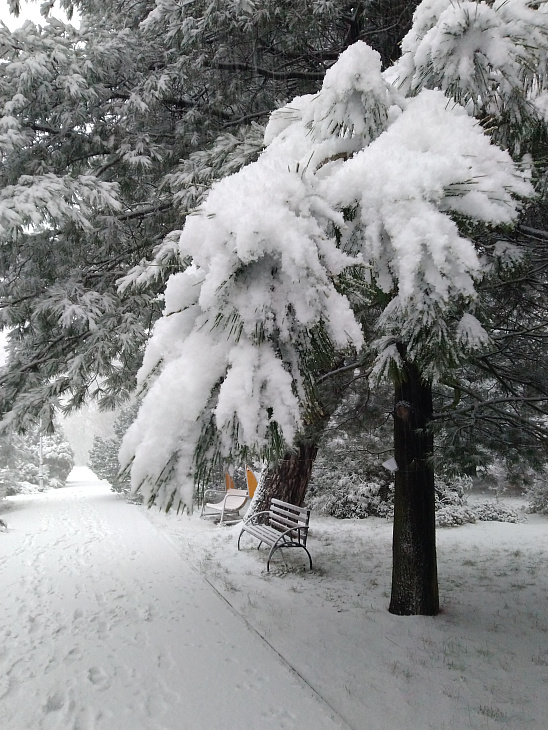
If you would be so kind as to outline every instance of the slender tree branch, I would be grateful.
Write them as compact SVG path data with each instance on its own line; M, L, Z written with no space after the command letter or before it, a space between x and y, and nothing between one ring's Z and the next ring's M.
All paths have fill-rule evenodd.
M168 209L172 207L172 202L165 202L132 211L117 216L118 221L122 221L145 217Z
M210 66L219 70L251 72L253 75L262 76L274 80L281 80L285 81L293 79L321 81L325 77L325 72L287 71L277 71L241 62L216 62Z

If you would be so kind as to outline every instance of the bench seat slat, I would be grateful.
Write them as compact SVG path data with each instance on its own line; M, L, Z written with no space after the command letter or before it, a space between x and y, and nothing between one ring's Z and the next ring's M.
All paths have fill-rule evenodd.
M290 512L283 510L271 508L269 511L271 517L275 517L286 520L292 524L300 523L307 524L308 522L308 515L294 514Z

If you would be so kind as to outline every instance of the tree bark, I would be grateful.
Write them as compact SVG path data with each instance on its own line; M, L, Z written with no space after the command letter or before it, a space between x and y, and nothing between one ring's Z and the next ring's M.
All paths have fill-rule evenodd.
M258 512L268 510L273 497L298 506L303 506L322 436L346 389L355 377L351 369L339 368L335 364L333 370L325 375L339 376L337 380L330 379L330 386L321 386L323 390L314 417L309 420L293 449L288 449L278 461L269 465L262 473L253 499L247 514L250 516Z
M303 506L314 463L318 450L318 440L299 443L295 450L286 452L280 461L275 465L266 469L259 481L255 498L250 508L250 514L269 509L271 498L274 497L298 506Z
M398 615L435 615L439 612L435 528L435 495L433 462L433 437L429 427L433 411L431 384L423 382L416 366L406 360L402 379L395 388L394 431L395 459L398 465L395 478L392 591L389 612ZM402 346L399 353L405 358L405 350Z

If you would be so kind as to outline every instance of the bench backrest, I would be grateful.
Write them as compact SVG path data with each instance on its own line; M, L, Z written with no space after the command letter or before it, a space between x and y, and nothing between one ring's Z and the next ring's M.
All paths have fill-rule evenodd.
M269 513L269 524L276 529L282 532L295 527L295 531L291 534L293 538L298 539L304 544L306 544L307 534L310 516L310 509L296 506L272 497Z

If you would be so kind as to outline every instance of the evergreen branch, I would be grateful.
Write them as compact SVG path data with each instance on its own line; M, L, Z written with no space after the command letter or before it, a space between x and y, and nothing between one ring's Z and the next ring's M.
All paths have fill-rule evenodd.
M442 383L450 387L457 387L463 392L475 400L476 402L459 409L446 408L446 410L438 411L434 416L434 420L439 420L444 419L448 415L452 418L473 413L475 417L478 407L491 409L500 415L505 419L519 422L521 425L526 424L534 431L548 436L548 428L541 427L534 424L527 418L502 410L497 407L507 404L520 404L525 403L531 406L540 415L546 415L548 412L548 395L543 397L509 396L500 397L489 399L483 399L476 391L461 384L457 384L446 381ZM545 410L534 406L538 403L546 403L547 407Z
M239 126L247 123L252 120L260 118L265 117L271 113L271 109L264 109L264 110L252 113L250 113L236 119L226 122L223 126L223 128L227 128L235 126Z
M118 221L124 221L138 218L142 218L168 209L172 207L172 202L165 202L143 208L142 208L116 216Z
M100 177L107 171L118 163L123 159L121 155L115 155L112 160L103 164L95 173L96 177Z
M315 383L319 385L322 382L340 373L355 369L363 366L363 362L359 361L355 362L338 368L334 370L324 374L318 378Z
M216 62L209 65L219 70L252 72L252 74L273 80L280 80L285 81L292 80L299 80L322 81L326 72L289 71L277 71L242 62Z
M548 240L548 231L543 230L535 228L522 224L517 227L518 231L522 232L527 235L544 240Z
M84 341L91 336L91 332L87 331L68 337L64 332L48 343L44 349L42 355L23 365L19 365L17 369L18 374L35 371L42 365L49 363L51 360L51 353L57 345L63 344L63 349L68 353L72 353L75 343ZM9 381L11 373L7 372L0 378L0 386L6 385Z

